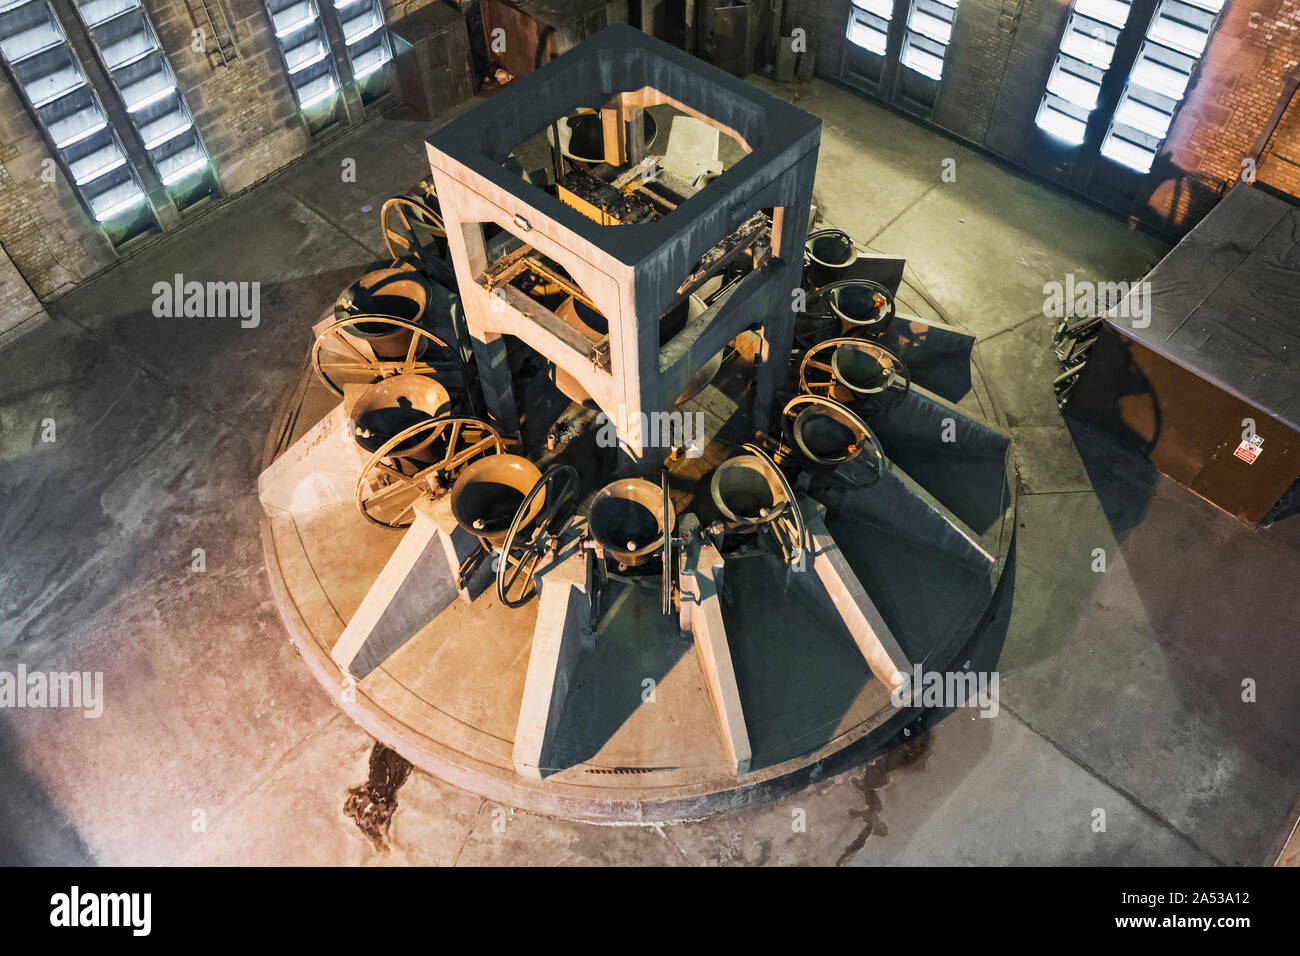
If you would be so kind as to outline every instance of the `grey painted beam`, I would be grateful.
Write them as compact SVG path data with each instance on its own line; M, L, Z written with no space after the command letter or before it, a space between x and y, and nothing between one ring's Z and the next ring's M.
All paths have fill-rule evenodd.
M748 773L752 760L752 752L733 662L720 603L719 585L724 565L723 558L714 546L692 539L683 558L681 578L682 601L680 626L691 633L713 705L719 730L736 774Z

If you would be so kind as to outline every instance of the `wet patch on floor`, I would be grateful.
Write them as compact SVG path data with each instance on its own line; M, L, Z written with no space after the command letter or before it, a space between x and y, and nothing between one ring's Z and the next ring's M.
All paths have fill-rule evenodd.
M376 742L369 759L369 778L365 784L349 788L343 809L344 814L355 822L362 832L380 852L387 852L389 845L389 829L393 815L397 808L397 791L409 777L412 765L393 750Z
M865 846L871 836L884 837L889 831L880 817L882 802L878 793L889 784L895 771L908 768L924 769L930 748L930 731L913 731L900 744L866 766L860 777L849 781L862 795L865 807L848 811L850 816L863 822L863 827L838 858L835 865L844 866Z

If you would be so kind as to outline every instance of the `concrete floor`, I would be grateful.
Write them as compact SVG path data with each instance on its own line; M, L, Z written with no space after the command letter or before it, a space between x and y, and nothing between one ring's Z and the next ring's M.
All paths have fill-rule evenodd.
M1042 315L1044 281L1138 279L1166 246L832 86L815 82L795 102L825 119L817 195L828 218L878 249L907 255L920 279L959 322L979 336L978 358L1012 425L1023 484L1014 599L1004 621L1000 715L987 720L959 711L887 757L760 809L659 828L602 828L511 812L416 771L398 792L389 850L378 851L342 811L347 788L365 782L372 741L339 713L297 659L273 607L259 539L255 482L271 414L303 362L311 320L382 250L377 208L426 173L421 123L383 117L80 288L52 307L53 320L0 354L0 669L104 671L106 708L98 720L59 710L0 710L0 862L351 864L869 864L898 863L1272 864L1293 827L1300 784L1300 668L1295 667L1300 516L1261 532L1244 529L1093 434L1078 431L1082 459L1052 400L1051 322ZM261 326L242 330L235 319L154 319L151 286L178 273L189 279L262 282ZM1258 681L1258 703L1240 701L1245 677ZM357 159L356 183L341 182L342 159ZM1092 572L1094 548L1106 549L1107 572ZM956 159L956 182L941 181L943 159ZM55 419L57 441L40 441L45 418ZM193 548L205 549L206 571L191 571Z

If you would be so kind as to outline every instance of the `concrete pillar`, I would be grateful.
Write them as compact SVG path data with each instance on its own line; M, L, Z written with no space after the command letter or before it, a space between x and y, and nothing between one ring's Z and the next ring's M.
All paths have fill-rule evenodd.
M539 73L536 85L512 87L431 135L428 148L470 331L480 340L487 331L512 334L575 377L618 426L622 451L620 467L624 473L652 476L662 462L665 443L629 425L642 422L643 413L665 413L688 377L749 325L759 321L765 330L759 361L755 427L770 430L773 399L784 378L793 337L792 292L798 287L821 123L777 99L741 86L719 86L688 58L632 29L612 26ZM747 144L762 129L764 140L736 170L749 170L720 193L716 184L688 202L695 217L679 208L666 222L596 232L589 221L573 225L574 212L554 217L531 188L499 174L500 150L535 133L531 123L570 107L579 89L594 97L612 89L625 90L602 104L602 131L608 161L624 161L628 150L625 122L636 109L669 103ZM487 265L478 221L493 220L540 252L561 262L609 321L609 338L596 349L584 336L507 285L513 264L502 262L490 285L508 299L499 315L477 283ZM758 209L781 209L773 245L776 255L706 320L700 317L660 354L660 315L684 293L683 283L701 264L703 257ZM495 399L505 429L505 402ZM689 88L692 106L677 98Z
M753 419L755 430L770 431L773 427L775 393L784 385L797 315L793 310L795 290L801 285L804 245L807 235L817 154L815 150L803 158L792 170L793 196L790 202L774 211L772 229L772 255L778 261L773 285L777 291L774 303L764 318L756 375Z
M519 774L540 779L544 772L567 696L578 667L591 625L586 558L581 548L572 540L552 564L536 573L539 605L511 760Z
M700 663L714 708L720 733L736 774L749 772L752 761L752 753L721 609L719 587L724 565L723 558L714 546L693 539L684 558L681 576L682 606L681 627L692 634Z
M435 170L435 184L447 229L447 240L456 271L462 309L487 409L499 431L506 435L518 435L519 423L505 341L499 333L486 331L492 324L484 311L502 303L480 294L469 284L487 268L488 260L482 225L468 216L458 202L460 190Z
M296 441L258 477L259 499L268 512L299 513L355 500L356 483L368 456L355 441L348 426L345 404L341 402L309 431Z
M459 595L459 568L478 547L477 541L457 525L450 512L450 496L434 501L423 499L416 503L416 519L402 538L330 653L338 665L358 680L366 676L445 610Z
M479 374L481 388L487 409L499 431L504 435L517 436L520 427L505 339L497 334L471 332L472 347Z
M849 630L870 670L891 692L902 683L912 665L902 650L883 617L873 603L827 529L822 516L825 508L804 497L800 502L807 526L813 575L802 574L795 577L808 586L820 585Z

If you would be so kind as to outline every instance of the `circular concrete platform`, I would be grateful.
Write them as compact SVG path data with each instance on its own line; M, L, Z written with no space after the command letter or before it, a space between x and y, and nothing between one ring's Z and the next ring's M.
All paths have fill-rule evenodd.
M511 760L538 602L513 611L499 604L491 589L471 603L458 599L359 682L343 672L329 653L404 533L368 524L349 500L287 512L268 509L261 522L264 550L277 607L303 660L343 711L373 736L431 774L492 800L531 811L600 823L646 823L695 818L783 796L883 752L923 711L895 707L839 620L791 584L790 571L773 555L728 560L723 615L754 759L748 772L735 774L724 744L693 642L658 612L660 576L614 578L592 649L583 651L542 779L520 776ZM970 392L956 405L918 388L916 407L873 422L894 468L894 500L878 489L837 486L818 496L835 542L912 663L940 673L959 666L987 618L1014 536L1016 486L1008 449L973 413L997 414L977 369L970 369ZM338 403L306 369L283 403L265 444L264 469ZM717 418L725 417L726 395L712 385L698 400ZM953 419L965 428L960 441L942 441L939 423ZM719 459L707 456L689 464L705 479ZM918 318L912 339L923 343L932 329Z

